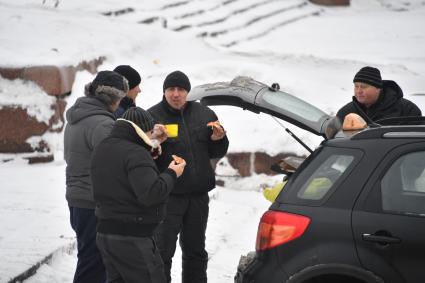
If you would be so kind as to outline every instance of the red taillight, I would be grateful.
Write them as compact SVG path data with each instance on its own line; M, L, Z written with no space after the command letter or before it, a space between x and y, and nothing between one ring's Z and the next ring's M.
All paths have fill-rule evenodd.
M309 225L310 221L309 217L284 212L272 211L267 211L262 217L258 228L256 244L256 250L261 251L272 248L293 240L301 236Z

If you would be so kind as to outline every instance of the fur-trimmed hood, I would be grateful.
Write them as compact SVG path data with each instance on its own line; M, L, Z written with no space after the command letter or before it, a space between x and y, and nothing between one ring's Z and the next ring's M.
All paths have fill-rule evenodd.
M126 96L129 90L129 85L127 79L121 75L115 72L111 71L100 71L93 81L85 86L85 95L88 97L94 97L98 99L110 107L112 105Z

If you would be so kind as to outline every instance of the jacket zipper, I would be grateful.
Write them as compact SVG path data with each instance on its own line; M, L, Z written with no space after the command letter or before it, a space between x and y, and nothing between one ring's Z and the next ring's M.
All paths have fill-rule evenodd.
M182 111L181 109L180 114L182 120L182 124L184 125L186 137L188 141L189 147L188 149L190 153L191 159L192 157L194 171L196 176L198 175L196 163L192 149L192 143L188 130L188 128L185 121L183 113L183 109Z

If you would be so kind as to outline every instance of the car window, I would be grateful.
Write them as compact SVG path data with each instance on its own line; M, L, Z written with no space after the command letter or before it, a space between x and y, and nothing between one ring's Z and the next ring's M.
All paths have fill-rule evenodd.
M338 154L333 154L328 157L314 172L307 180L298 192L297 194L298 198L302 199L313 200L321 200L347 169L354 159L354 156L350 155Z
M382 179L381 182L382 207L384 211L391 212L395 212L405 214L412 214L425 215L425 151L421 151L417 152L412 152L399 157L391 166Z
M300 117L300 118L308 120L313 122L317 122L321 120L325 114L323 111L308 103L294 96L287 93L281 91L277 92L267 91L263 96L263 100L269 104L280 109L289 111Z

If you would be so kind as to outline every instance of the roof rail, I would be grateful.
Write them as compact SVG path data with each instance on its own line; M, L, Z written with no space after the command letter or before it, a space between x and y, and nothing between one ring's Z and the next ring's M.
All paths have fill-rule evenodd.
M424 132L425 134L425 124L421 125L400 125L384 126L372 128L368 128L357 133L352 136L351 139L356 140L362 139L385 138L421 138L425 137Z
M425 125L425 117L423 116L406 116L402 117L394 117L382 119L375 121L377 124L385 126L390 125Z

